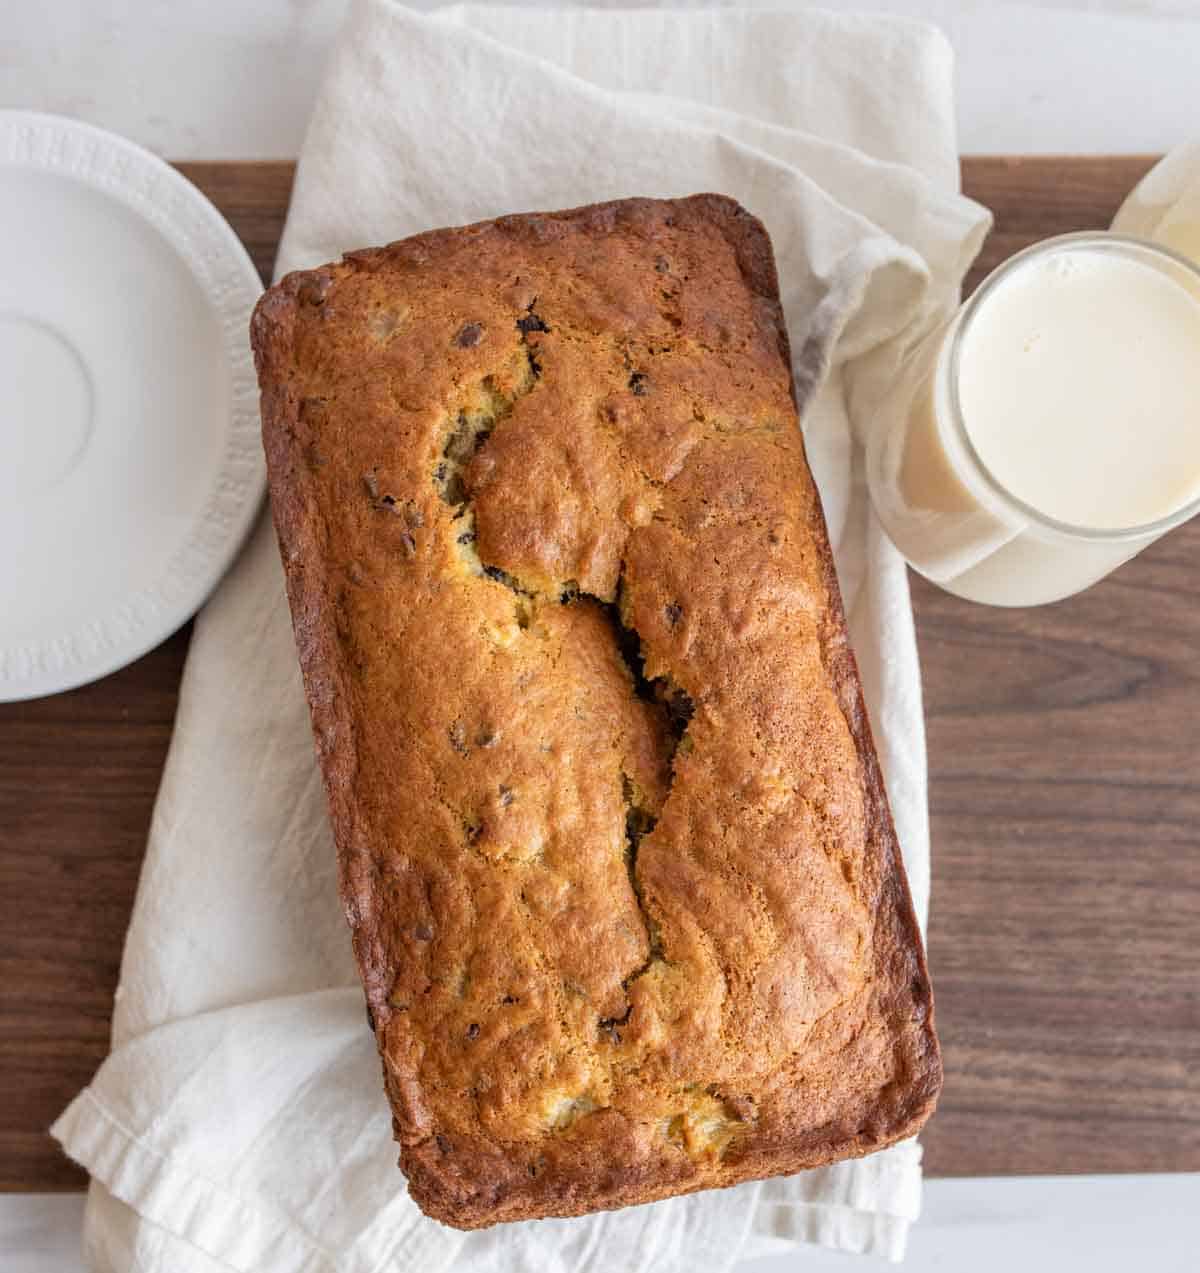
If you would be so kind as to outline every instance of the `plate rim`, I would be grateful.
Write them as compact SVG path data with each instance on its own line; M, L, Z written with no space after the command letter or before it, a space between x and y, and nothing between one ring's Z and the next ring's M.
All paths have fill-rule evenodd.
M68 177L119 200L171 246L195 281L216 317L229 372L228 420L221 457L201 509L157 580L137 591L121 593L113 603L81 624L47 639L0 645L0 702L25 701L79 688L125 667L158 646L196 614L233 563L258 516L267 482L260 436L257 383L247 332L250 314L264 286L243 242L209 198L171 165L141 145L101 127L63 115L19 109L0 109L0 169L20 168Z

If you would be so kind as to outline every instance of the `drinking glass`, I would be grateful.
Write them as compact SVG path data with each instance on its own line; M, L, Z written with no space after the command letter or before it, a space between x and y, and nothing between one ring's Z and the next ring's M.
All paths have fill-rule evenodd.
M1068 524L1035 508L1008 489L987 466L973 442L960 391L962 353L976 323L1002 284L1016 273L1051 255L1081 251L1115 253L1143 268L1161 271L1188 289L1200 304L1200 267L1165 246L1107 232L1058 236L1018 253L992 272L948 324L921 344L907 360L898 381L900 407L892 427L871 439L868 448L868 481L873 504L891 539L916 570L949 592L974 601L1005 606L1036 605L1068 597L1095 583L1168 531L1200 512L1199 497L1151 522L1117 528ZM1196 406L1196 429L1200 433L1200 401Z

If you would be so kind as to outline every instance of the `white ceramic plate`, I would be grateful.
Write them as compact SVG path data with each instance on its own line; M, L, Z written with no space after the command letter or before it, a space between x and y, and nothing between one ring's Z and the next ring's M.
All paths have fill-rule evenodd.
M262 285L236 234L206 198L168 165L126 140L74 120L0 110L0 610L0 702L35 697L84 684L129 663L164 639L194 613L230 564L255 515L264 484L254 373L247 337L248 318Z

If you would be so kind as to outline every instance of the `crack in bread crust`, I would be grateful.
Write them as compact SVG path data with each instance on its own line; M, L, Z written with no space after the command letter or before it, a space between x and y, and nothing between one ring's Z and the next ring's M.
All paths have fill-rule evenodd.
M639 200L432 233L285 280L261 301L253 326L275 517L341 864L342 886L412 1193L429 1213L463 1228L539 1215L570 1215L798 1169L869 1151L914 1132L930 1111L941 1079L928 979L846 632L819 502L803 456L769 242L759 225L728 199L703 196L667 202Z

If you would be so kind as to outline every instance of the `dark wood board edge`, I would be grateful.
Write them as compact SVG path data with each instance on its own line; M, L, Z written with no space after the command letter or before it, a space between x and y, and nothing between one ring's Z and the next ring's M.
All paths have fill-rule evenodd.
M1200 936L1200 789L1183 762L1200 740L1195 662L1200 636L1193 610L1200 531L1172 535L1110 581L1069 603L1034 612L987 611L914 581L929 730L935 890L930 946L949 1081L940 1111L924 1135L927 1168L934 1175L1200 1170L1200 1013L1193 951ZM106 1054L112 993L188 641L187 627L141 661L93 686L33 703L0 707L0 1190L74 1190L86 1181L43 1130ZM1152 157L969 157L963 161L964 191L995 210L998 220L967 286L1012 252L1050 234L1105 226ZM268 281L294 175L293 163L178 164L224 212Z

